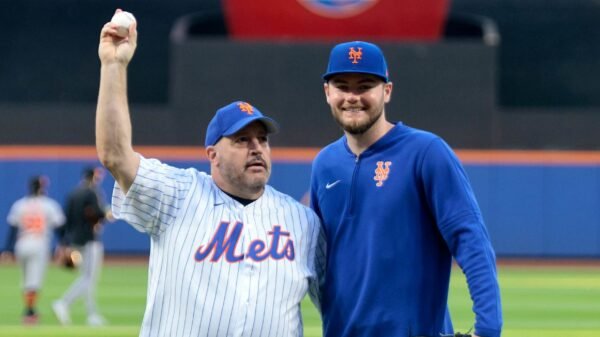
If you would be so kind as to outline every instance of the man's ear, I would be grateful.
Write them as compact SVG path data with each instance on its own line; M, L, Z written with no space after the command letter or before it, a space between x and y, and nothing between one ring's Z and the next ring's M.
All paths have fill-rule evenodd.
M217 151L215 147L216 146L209 146L205 149L208 160L212 163L216 160L217 155Z
M393 88L393 83L391 82L387 82L389 83L384 83L384 103L389 103L391 100L391 96Z
M324 82L324 87L323 85L324 91L326 98L327 103L329 103L329 84L326 82Z

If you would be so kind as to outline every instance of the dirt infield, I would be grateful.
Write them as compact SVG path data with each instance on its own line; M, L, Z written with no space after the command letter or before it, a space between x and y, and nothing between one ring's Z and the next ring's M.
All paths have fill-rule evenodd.
M104 261L105 264L114 265L121 265L142 264L148 264L149 259L149 255L106 255Z

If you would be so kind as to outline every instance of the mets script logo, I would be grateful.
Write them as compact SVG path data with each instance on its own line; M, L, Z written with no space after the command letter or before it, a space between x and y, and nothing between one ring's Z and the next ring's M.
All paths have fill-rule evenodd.
M248 115L252 115L254 110L253 106L248 103L244 102L240 103L238 103L238 106L241 111L247 113Z
M382 161L378 161L377 164L377 168L376 166L374 180L377 181L376 186L379 187L383 186L383 182L388 179L390 169L389 167L393 164L389 161L384 162Z
M245 254L237 252L237 247L243 228L243 224L237 221L229 230L230 222L222 222L218 227L210 241L206 244L200 246L195 253L195 261L200 262L206 260L212 262L218 262L224 256L226 261L233 263L237 263L244 259L244 255L248 258L260 262L270 257L275 260L286 259L292 261L295 259L294 243L290 236L290 232L284 231L279 225L273 226L272 230L267 233L270 238L269 242L262 241L257 239L249 243ZM284 242L280 246L280 241Z
M351 59L353 64L358 64L359 62L357 61L362 59L362 48L360 47L359 46L358 51L353 48L355 47L350 47L349 50L349 59Z
M380 0L298 0L299 3L312 12L318 15L331 18L346 18L358 15L371 7Z

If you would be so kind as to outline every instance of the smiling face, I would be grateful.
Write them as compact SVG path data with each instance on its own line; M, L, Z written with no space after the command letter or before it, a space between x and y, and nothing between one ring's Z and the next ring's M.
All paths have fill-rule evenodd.
M211 163L211 173L217 186L226 192L245 199L256 199L262 195L265 186L270 176L271 166L270 150L267 131L264 125L256 120L233 135L221 138L214 146L210 146L206 149L208 157Z
M348 133L354 135L360 135L364 133L377 123L385 123L385 117L381 118L384 114L384 105L390 101L392 88L392 84L383 82L379 77L372 75L356 73L341 74L333 75L324 86L327 101L331 108L332 114L339 125Z

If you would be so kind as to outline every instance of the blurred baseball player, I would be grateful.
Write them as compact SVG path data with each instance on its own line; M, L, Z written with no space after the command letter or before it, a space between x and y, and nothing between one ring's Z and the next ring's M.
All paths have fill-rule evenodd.
M334 119L344 129L344 136L323 149L313 162L310 203L322 221L327 239L326 271L321 302L325 336L392 336L399 337L452 335L453 329L447 309L447 299L452 258L454 257L466 275L476 317L475 336L500 337L502 318L500 295L495 265L495 256L474 195L465 172L450 147L439 136L398 123L388 122L385 113L385 105L391 98L392 88L384 55L375 44L357 41L339 44L332 49L327 70L324 76L324 91Z
M313 257L320 225L314 212L266 184L271 173L269 134L277 130L276 122L247 102L234 102L218 110L208 125L205 140L206 152L210 162L211 175L192 168L180 169L141 156L132 150L130 121L126 90L127 66L134 53L137 37L135 24L130 29L128 38L118 38L114 24L107 23L102 30L99 51L101 62L101 77L96 120L96 144L100 160L109 169L116 181L112 199L114 216L125 220L137 229L151 235L151 247L147 304L140 336L253 336L260 337L303 336L300 303L315 275Z
M96 300L96 288L102 266L104 251L100 235L102 222L106 216L105 209L105 203L98 185L102 178L100 169L86 168L83 172L83 178L80 184L69 194L65 207L67 220L63 233L61 243L62 247L69 247L68 252L72 248L81 253L81 259L79 267L79 276L59 299L53 302L52 307L57 318L61 324L66 325L71 324L70 309L71 304L79 298L85 298L87 317L87 324L93 326L102 326L108 322L99 312Z
M16 201L12 206L7 217L7 221L11 226L12 231L9 237L16 239L14 250L16 258L22 268L22 285L24 293L25 311L23 320L24 324L35 324L39 321L36 306L38 294L42 284L50 254L50 245L54 229L63 225L65 221L65 217L59 204L54 200L45 195L48 182L47 177L35 176L30 180L30 194Z

